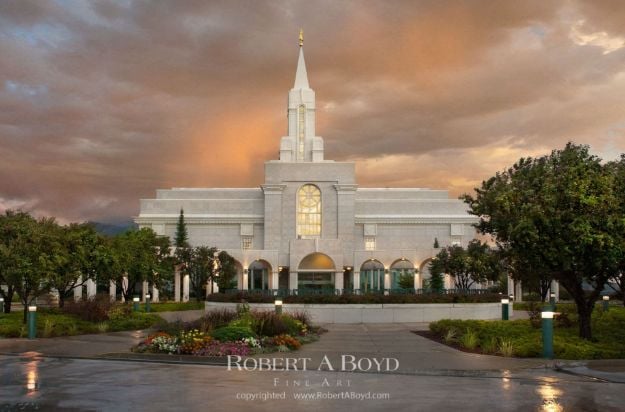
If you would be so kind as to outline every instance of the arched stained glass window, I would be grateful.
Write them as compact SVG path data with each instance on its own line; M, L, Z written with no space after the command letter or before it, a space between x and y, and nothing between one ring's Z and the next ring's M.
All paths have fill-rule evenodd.
M297 196L297 236L303 238L312 238L319 237L321 233L321 192L317 186L310 184L305 184L299 190Z

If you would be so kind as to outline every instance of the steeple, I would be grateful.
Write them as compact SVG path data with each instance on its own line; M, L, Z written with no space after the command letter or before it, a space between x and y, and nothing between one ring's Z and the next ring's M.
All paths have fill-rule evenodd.
M308 80L304 56L303 47L303 30L300 30L299 43L299 55L294 86L293 89L308 89L310 88Z
M323 139L315 134L315 93L309 85L303 50L303 30L300 30L299 39L299 54L294 85L289 92L287 112L288 124L288 135L282 138L280 146L280 160L287 162L318 162L324 160L323 145Z

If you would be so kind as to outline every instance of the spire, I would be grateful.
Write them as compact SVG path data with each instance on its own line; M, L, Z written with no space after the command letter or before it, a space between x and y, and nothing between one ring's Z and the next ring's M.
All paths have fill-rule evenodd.
M294 86L293 89L309 89L310 87L308 81L306 67L304 58L303 47L303 30L300 30L299 41L300 48L299 49L299 55Z

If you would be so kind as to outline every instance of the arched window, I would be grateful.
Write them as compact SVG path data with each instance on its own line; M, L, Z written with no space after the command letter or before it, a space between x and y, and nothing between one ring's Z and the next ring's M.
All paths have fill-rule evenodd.
M362 265L360 271L360 290L364 293L375 291L384 290L384 266L379 261L373 260L369 260Z
M297 236L300 238L315 238L320 236L321 232L321 192L317 186L310 184L306 184L301 187L297 194Z
M403 288L400 281L403 279L401 278L411 278L411 281L414 281L414 275L415 273L414 266L410 260L402 259L395 262L391 267L391 289L405 289L405 285ZM410 288L413 288L412 284Z
M264 290L269 289L269 276L270 268L268 264L264 261L256 260L249 266L248 271L248 290Z

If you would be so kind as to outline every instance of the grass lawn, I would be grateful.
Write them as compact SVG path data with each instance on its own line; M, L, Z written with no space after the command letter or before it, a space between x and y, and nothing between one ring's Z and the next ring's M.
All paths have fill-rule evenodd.
M430 324L430 330L437 340L452 346L480 353L522 357L542 357L542 336L539 322L533 325L531 320L496 321L458 320L442 320ZM593 314L592 325L593 341L584 340L578 337L577 317L574 305L569 307L558 305L557 310L565 314L560 321L556 320L554 330L554 347L555 357L559 359L600 359L625 358L625 307L611 307L607 313L597 307Z
M37 313L37 336L46 338L49 337L111 332L117 331L145 329L155 324L161 318L157 315L142 313L134 313L129 316L100 322L91 322L80 319L74 315L59 313L56 311L48 311L42 310ZM19 311L8 314L0 314L0 337L4 338L21 337L27 337L27 325L22 323L23 317L23 313Z

